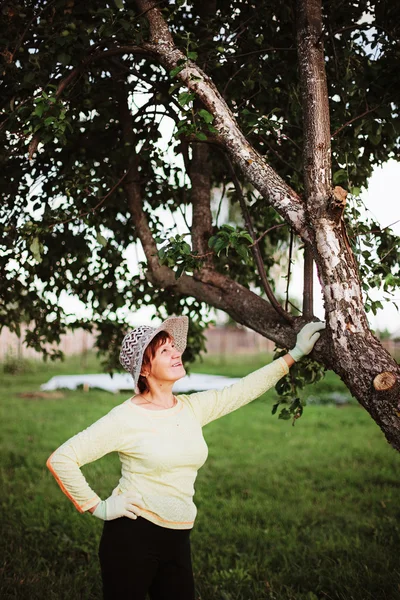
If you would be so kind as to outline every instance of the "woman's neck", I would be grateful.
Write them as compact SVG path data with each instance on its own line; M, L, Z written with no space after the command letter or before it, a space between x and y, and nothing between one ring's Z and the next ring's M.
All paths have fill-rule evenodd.
M146 392L141 393L140 396L147 402L161 408L169 408L173 407L176 403L176 399L172 392L172 384L167 386L162 386L162 389L158 388L151 388Z

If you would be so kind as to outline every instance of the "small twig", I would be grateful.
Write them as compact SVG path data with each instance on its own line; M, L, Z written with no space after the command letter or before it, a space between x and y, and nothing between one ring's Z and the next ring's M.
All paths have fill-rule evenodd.
M226 187L226 183L227 182L223 181L223 187L221 197L219 202L217 211L216 216L216 225L218 225L218 221L223 199L225 195Z
M242 106L247 103L247 105L250 101L252 99L260 93L262 92L262 89L260 85L259 86L258 90L251 95L252 96L247 97L238 105L237 110L239 111Z
M400 222L400 219L390 224L382 229L378 229L372 230L365 232L357 233L351 236L348 236L352 239L357 238L364 235L367 235L375 233L383 233L386 229L390 228L394 225Z
M269 228L261 234L261 236L254 241L253 244L250 244L249 247L250 248L258 244L267 234L273 230L289 225L286 222L284 223L277 224Z
M334 137L341 131L346 127L354 122L359 119L376 110L382 105L382 103L370 109L366 110L366 111L350 120L344 124L334 132L331 136L332 138Z
M384 256L380 257L380 261L382 262L393 250L398 248L397 244L393 246L392 246L388 252L386 252L386 254Z
M294 47L266 47L268 48L263 48L259 50L256 50L245 53L240 54L228 55L224 55L224 58L228 60L230 59L247 56L255 54L259 54L264 52L277 51L281 50L284 51L294 51L297 49Z
M335 31L333 34L334 35L340 34L350 30L360 29L373 29L371 28L379 29L385 33L389 37L399 45L399 40L394 36L392 32L389 31L385 28L379 25L377 25L375 21L373 23L369 23L357 24L345 27Z
M293 318L290 314L286 312L277 300L268 281L265 270L265 268L259 248L257 244L252 246L252 252L264 290L271 304L278 314L288 322L292 322ZM248 211L240 184L232 164L228 155L224 154L228 163L229 168L231 172L235 188L241 207L246 226L254 241L256 238L249 211Z
M300 313L301 313L301 310L296 306L289 300L288 303L289 304L296 310Z
M286 295L285 310L288 311L289 297L289 291L291 272L291 264L292 260L293 244L294 238L293 233L293 229L291 228L290 234L289 253L288 270L287 274L287 278Z
M186 216L186 215L182 209L181 205L179 204L178 203L178 207L180 211L186 226L190 231L190 228L187 221Z
M210 256L214 254L214 251L211 251L206 253L198 255L189 253L188 256L193 257L191 258L201 259L206 258L204 257Z
M291 165L277 152L267 140L265 137L260 135L260 139L264 142L277 158L292 170L296 172L300 172L296 168Z

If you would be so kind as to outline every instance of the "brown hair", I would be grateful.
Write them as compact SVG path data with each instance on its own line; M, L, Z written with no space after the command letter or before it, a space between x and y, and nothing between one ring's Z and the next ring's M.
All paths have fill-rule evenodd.
M166 331L160 331L150 342L146 348L143 357L141 371L145 368L151 367L151 362L155 355L158 348L167 341L172 339L170 334ZM137 386L140 393L148 392L149 390L146 377L140 375L138 381Z

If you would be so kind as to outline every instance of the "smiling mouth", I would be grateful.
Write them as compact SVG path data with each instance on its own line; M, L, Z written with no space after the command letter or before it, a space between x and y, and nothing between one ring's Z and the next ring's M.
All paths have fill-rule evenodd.
M177 367L182 366L182 363L179 363L171 366L174 368Z

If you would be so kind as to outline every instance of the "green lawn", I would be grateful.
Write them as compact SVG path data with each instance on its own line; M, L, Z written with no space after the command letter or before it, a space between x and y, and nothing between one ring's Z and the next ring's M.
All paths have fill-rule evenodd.
M270 414L275 395L272 390L262 398L206 427L204 433L209 446L209 459L198 475L195 498L199 511L192 537L194 566L198 595L200 600L400 600L399 536L400 532L400 456L387 444L382 433L365 411L353 402L345 406L309 405L295 427ZM56 447L128 397L94 390L89 391L65 392L63 398L23 398L18 394L38 390L39 385L55 374L100 370L97 361L90 354L85 367L79 357L57 365L38 365L24 375L3 375L0 408L1 479L0 484L1 517L0 534L1 575L0 599L80 600L101 599L97 549L102 523L88 514L80 515L61 492L45 465L46 459ZM89 480L103 498L109 494L118 479L118 457L111 455L83 469ZM225 366L212 356L192 369L242 376L265 363L265 356L227 358ZM337 389L344 392L343 386L332 374L309 391L315 398Z

